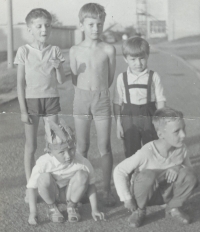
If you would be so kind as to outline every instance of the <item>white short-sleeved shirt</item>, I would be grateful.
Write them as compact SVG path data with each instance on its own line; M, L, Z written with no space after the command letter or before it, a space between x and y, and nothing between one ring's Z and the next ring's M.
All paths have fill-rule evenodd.
M50 60L54 59L58 59L62 62L66 61L60 51L59 47L55 46L49 45L42 50L41 51L27 44L26 45L19 47L15 59L14 64L20 65L25 65L25 78L26 82L25 93L25 98L41 98L58 97L57 81L56 76L56 72L55 68L51 64Z
M119 164L118 164L114 170L114 181L116 189L121 201L123 201L128 200L132 198L128 184L129 180L129 174L133 172L135 170L141 171L146 169L155 170L153 169L158 169L165 170L173 167L177 165L182 165L187 167L191 167L191 164L187 153L187 149L185 145L179 148L175 148L174 150L170 151L167 158L163 157L157 150L154 144L154 140L150 142L145 145L133 155L130 157L126 159Z
M151 91L151 101L154 102L166 101L166 99L164 95L163 87L159 76L156 72L154 72L152 80ZM122 73L118 76L115 88L114 97L113 103L115 104L122 105L123 103L127 103L125 88L123 78L123 73ZM129 89L130 96L130 100L131 104L140 105L146 104L147 102L147 89L141 88L131 88L133 89ZM127 73L127 79L128 85L137 84L143 84L148 85L149 73L147 69L142 72L138 75L132 74L128 66Z
M61 188L67 185L75 173L80 170L83 170L89 173L89 184L93 184L95 183L94 170L89 160L80 155L76 154L71 164L60 163L55 157L47 153L47 154L42 155L36 162L36 164L33 168L32 173L27 185L27 188L37 188L38 186L37 182L40 175L40 174L45 173L50 173L56 181L57 185Z

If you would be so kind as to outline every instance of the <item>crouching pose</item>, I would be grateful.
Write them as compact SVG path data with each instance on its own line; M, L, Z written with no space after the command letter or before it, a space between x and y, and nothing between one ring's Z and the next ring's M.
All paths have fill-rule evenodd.
M75 142L74 135L71 129L67 126L63 120L60 121L60 126L49 120L45 125L47 145L48 152L40 157L37 161L32 171L32 173L27 185L29 196L29 203L30 213L28 221L30 225L35 225L38 223L37 218L37 188L41 198L48 204L48 213L49 219L53 222L64 222L65 218L59 210L57 206L58 203L67 203L68 222L75 222L80 221L81 217L77 205L78 204L86 192L88 194L94 220L96 221L98 217L102 220L104 220L104 214L98 210L93 167L87 159L80 155L75 155Z
M158 135L158 139L148 143L145 145L133 155L120 163L114 170L114 180L118 195L126 208L132 211L132 215L128 219L130 226L134 227L138 227L142 225L144 221L146 213L146 207L152 205L159 205L166 204L166 216L169 216L183 224L188 224L192 221L190 218L181 208L185 202L191 195L193 190L197 185L198 181L194 173L188 156L186 147L183 142L185 135L185 125L182 113L178 111L168 108L163 108L156 111L152 120Z

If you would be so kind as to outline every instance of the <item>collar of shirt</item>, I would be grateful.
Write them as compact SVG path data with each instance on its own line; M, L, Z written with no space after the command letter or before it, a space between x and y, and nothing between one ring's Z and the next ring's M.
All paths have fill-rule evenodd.
M127 69L127 76L129 77L134 81L135 81L140 77L148 73L148 70L146 69L138 75L132 73L129 67Z

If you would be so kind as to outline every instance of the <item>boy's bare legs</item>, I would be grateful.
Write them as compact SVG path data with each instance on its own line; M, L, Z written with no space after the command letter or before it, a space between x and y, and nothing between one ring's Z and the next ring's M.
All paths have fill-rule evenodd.
M111 194L111 188L110 183L112 174L113 160L111 146L110 140L111 130L111 118L108 118L100 120L95 120L95 124L97 133L97 138L99 151L101 155L101 162L103 173L103 178L105 197L104 195L105 201L105 205L109 206L113 206L115 204L115 200Z
M25 172L27 183L31 175L32 169L35 163L34 154L36 150L37 146L37 134L39 121L39 117L37 116L32 116L34 115L30 116L32 120L32 124L25 124L25 139L26 137L25 147L24 158Z
M68 218L69 222L76 222L80 221L81 217L81 216L77 207L77 203L80 202L81 199L86 191L87 191L89 182L89 176L87 172L82 170L80 170L76 172L76 173L71 179L69 183L66 195L67 206Z
M59 199L59 190L57 185L55 181L50 173L42 173L38 179L38 191L43 200L47 203L49 208L48 215L51 221L54 222L63 222L64 220L64 216L61 214L56 205L56 200Z
M34 155L37 148L37 134L39 122L40 117L33 115L31 116L30 116L32 120L32 124L25 124L25 136L26 140L25 147L24 158L25 172L27 183L31 175L32 169L33 168L35 164L35 160ZM48 117L49 119L57 123L58 123L58 115L53 115ZM28 193L26 190L25 202L29 203L28 202ZM48 118L46 117L43 118L45 124L45 120Z
M50 173L42 173L38 179L38 191L43 200L48 204L52 204L55 203L56 199L57 197L58 199L59 192L58 187L55 181Z
M74 119L75 125L76 134L77 144L76 148L78 153L79 154L84 155L82 156L87 157L88 149L89 151L90 141L90 134L91 120L85 119L83 119L75 117Z
M32 124L25 124L25 137L26 139L24 156L25 172L27 183L31 175L32 169L35 164L35 162L34 155L37 148L37 134L39 122L40 117L33 115L31 116L30 116L32 120ZM49 120L51 120L57 123L58 123L58 115L51 115L53 116L48 116ZM44 121L46 120L44 117Z
M69 183L67 192L66 197L67 201L71 202L76 204L76 203L80 202L81 199L85 193L87 191L89 182L88 183L89 178L88 173L86 171L80 170L81 171L77 171L76 173L71 179Z

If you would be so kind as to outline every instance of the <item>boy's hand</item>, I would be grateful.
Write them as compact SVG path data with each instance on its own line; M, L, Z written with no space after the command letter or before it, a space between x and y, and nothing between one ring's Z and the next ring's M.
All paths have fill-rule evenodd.
M49 60L54 68L57 69L61 66L60 65L61 61L58 59L53 59Z
M124 137L124 133L123 128L121 122L121 121L119 118L117 121L117 138L119 139L123 139Z
M30 213L28 221L29 224L32 225L36 226L38 224L37 215L36 213Z
M133 211L137 210L137 204L135 200L136 199L132 199L124 201L124 207L131 211Z
M171 183L175 181L177 179L178 173L180 169L181 168L175 167L173 168L171 168L167 170L165 178L167 181L167 183Z
M29 115L25 113L26 114L21 114L21 121L24 123L28 124L32 124L32 120Z
M92 212L92 216L95 221L99 220L98 219L98 216L100 220L106 221L105 217L103 212L99 212L98 210L93 210Z

